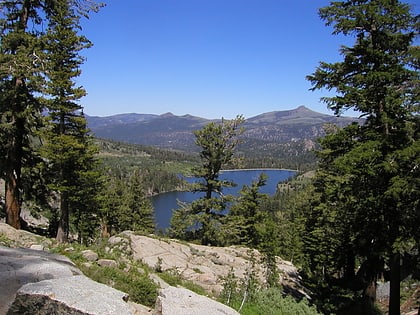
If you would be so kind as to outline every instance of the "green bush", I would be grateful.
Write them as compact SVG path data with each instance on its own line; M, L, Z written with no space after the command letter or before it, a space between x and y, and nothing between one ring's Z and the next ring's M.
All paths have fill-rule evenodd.
M178 271L174 269L175 270L168 270L161 273L159 273L159 277L164 281L170 285L173 286L181 286L189 290L201 295L207 295L207 293L204 288L190 281L184 280L181 278Z
M131 301L151 307L153 307L157 298L157 292L158 286L150 279L146 273L142 273L133 267L127 272L119 269L108 267L102 267L93 265L89 267L83 267L81 268L84 274L90 278L96 281L113 287L128 294Z
M263 289L254 293L252 299L246 299L240 312L243 315L268 315L266 314L275 315L321 315L314 306L310 306L306 300L297 301L290 296L283 297L280 289L276 288L270 288L268 289ZM230 306L236 310L240 309L243 297L237 294L235 294L231 299Z

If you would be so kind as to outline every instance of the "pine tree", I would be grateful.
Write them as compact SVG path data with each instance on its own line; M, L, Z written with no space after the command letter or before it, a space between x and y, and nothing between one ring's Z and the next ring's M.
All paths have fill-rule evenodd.
M5 181L5 202L6 222L17 229L21 228L20 215L23 194L23 186L22 171L23 167L35 164L37 157L33 148L33 139L36 135L35 131L41 127L41 114L43 107L38 96L42 92L43 82L43 64L40 58L41 53L40 36L37 29L41 22L40 11L42 7L40 1L29 1L4 1L0 3L1 36L0 41L1 45L0 64L0 136L1 151L0 162L0 175Z
M92 173L86 176L95 166L95 151L86 126L86 120L82 112L82 107L78 102L86 93L82 87L75 86L74 79L80 75L80 66L84 61L79 52L83 49L89 48L92 44L83 36L77 34L80 27L80 17L76 15L75 10L68 1L55 1L50 4L47 11L49 23L45 43L47 54L48 79L46 89L48 95L47 104L48 113L46 130L44 134L45 142L41 150L47 162L48 176L47 181L51 190L57 194L59 208L57 238L58 242L67 242L70 229L70 214L82 209L72 209L72 205L81 203L75 201L77 195L79 199L82 194L93 193L93 190L83 192L82 188L95 187L97 181ZM91 182L81 186L89 178ZM97 207L93 206L91 211Z
M239 242L235 244L241 244L246 245L252 248L257 248L261 242L261 238L257 227L263 220L265 216L264 210L260 208L262 203L268 196L265 194L259 192L260 188L266 185L267 175L265 174L261 174L258 180L252 182L251 186L245 186L241 189L239 197L237 201L231 208L227 217L227 219L234 231L239 230L236 232L239 236ZM233 237L229 239L233 241Z
M94 143L93 137L87 133L86 120L82 113L80 120L80 125L78 141L81 145L75 172L75 176L78 186L73 192L69 199L70 219L70 230L73 226L73 232L76 236L79 243L87 245L91 243L98 235L98 229L100 225L100 192L102 191L104 183L101 171L102 165L97 157L98 153L98 149Z
M204 196L192 202L188 207L183 206L179 213L176 211L173 218L171 233L178 231L176 236L188 234L200 239L203 244L216 244L220 241L219 233L224 217L223 211L226 209L226 203L231 200L231 196L225 196L222 190L226 187L232 187L235 183L219 179L220 172L224 166L235 163L235 149L240 141L239 137L244 130L240 127L244 120L241 115L232 120L224 120L223 118L221 123L212 122L206 125L200 130L194 132L196 139L195 143L201 148L200 155L201 165L192 170L193 174L198 180L197 184L193 187L193 191L202 193ZM183 226L184 232L180 234L180 228L174 225L175 221L179 221L180 218L184 218L184 222L190 222L192 218L195 223L189 226ZM185 231L186 228L189 232Z
M118 225L118 216L121 211L122 204L123 204L125 188L124 180L115 176L106 175L104 181L104 185L100 193L100 215L101 237L105 238L109 237L119 230Z
M46 92L48 75L59 70L50 68L52 63L47 57L52 55L48 53L48 42L45 32L58 25L57 16L59 7L67 6L73 8L77 13L73 17L82 15L86 16L90 10L96 11L101 5L90 1L66 1L62 0L52 1L25 1L1 1L0 6L1 33L0 76L0 139L1 151L0 175L5 181L6 200L5 204L6 222L16 228L20 228L20 210L24 197L40 188L40 183L34 185L34 180L39 180L39 176L33 176L32 171L42 161L36 148L40 141L40 131L43 126L43 118L42 114L46 108L44 100L52 97ZM78 30L80 25L72 24Z
M140 232L148 234L153 233L155 228L153 207L150 200L146 196L146 192L141 175L139 171L135 171L130 178L123 197L123 202L118 215L118 230L122 231L125 230L131 230L136 232Z
M343 61L331 64L323 62L309 79L314 89L325 88L336 92L335 96L322 98L337 115L348 109L354 109L367 118L363 126L351 125L340 131L333 132L322 141L321 162L316 184L320 197L319 205L314 209L321 212L314 220L308 234L326 233L335 242L330 245L330 254L326 257L318 257L318 266L329 266L329 270L321 267L331 279L334 274L361 279L368 305L375 299L368 292L374 291L377 277L387 265L390 270L391 291L389 309L391 315L399 314L400 259L412 248L413 229L404 227L419 226L420 222L416 209L418 197L418 181L414 180L418 173L415 163L406 163L405 152L416 159L418 155L418 87L419 73L413 65L418 64L409 47L418 33L419 19L411 14L409 6L398 1L358 1L338 1L320 10L320 17L335 28L333 34L356 35L354 47L342 47ZM356 260L360 262L358 273L354 275ZM321 248L312 241L311 243L321 252Z

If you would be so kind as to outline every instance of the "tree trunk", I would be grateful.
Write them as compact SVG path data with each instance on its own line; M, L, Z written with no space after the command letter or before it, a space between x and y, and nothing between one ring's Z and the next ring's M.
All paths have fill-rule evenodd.
M392 255L390 270L390 288L389 311L389 315L400 315L400 268L401 270L400 261L400 254L396 253Z
M6 223L15 228L16 229L21 229L20 216L20 209L21 211L19 191L17 184L17 179L13 171L9 171L5 183L5 201L6 219Z
M56 239L59 243L64 243L68 242L69 226L69 215L68 200L66 191L61 193L60 204L60 209L57 234Z
M367 313L374 309L374 307L376 299L376 293L377 285L376 280L372 280L366 288L365 288L363 296L363 311Z
M101 224L101 234L102 238L106 238L110 237L110 230L111 230L108 224L105 219L104 219Z
M9 140L6 158L5 191L5 201L6 223L17 229L21 229L20 215L21 209L20 182L23 154L23 143L25 124L25 119L21 117L17 118L15 114L13 114L11 124L15 128L15 132ZM22 5L19 20L19 31L25 31L27 26L31 4L31 0L26 0ZM12 101L13 111L17 111L18 115L25 111L21 107L22 100L18 97ZM20 77L16 77L14 83L17 94L19 90L25 87L25 79Z
M15 132L9 141L6 156L6 167L5 190L5 201L6 223L17 229L21 229L20 215L21 211L21 198L20 193L22 160L23 158L23 140L24 120L20 118L13 118L12 122L15 126L16 131ZM16 83L17 85L21 83Z

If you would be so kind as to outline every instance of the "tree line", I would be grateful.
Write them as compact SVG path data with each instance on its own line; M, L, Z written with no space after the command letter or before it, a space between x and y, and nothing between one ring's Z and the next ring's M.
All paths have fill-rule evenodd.
M90 1L23 1L4 1L0 4L1 26L0 83L1 94L0 107L1 160L0 173L5 182L5 204L6 222L16 228L21 228L20 214L23 200L36 200L50 205L53 200L57 207L57 240L67 241L69 229L69 211L76 208L80 216L89 212L97 184L96 151L86 125L86 121L79 101L86 93L84 88L76 85L75 80L80 74L80 66L84 60L80 53L84 49L89 48L92 44L87 38L79 34L81 18L100 9L101 5Z
M20 216L23 204L43 211L50 221L48 233L60 242L66 242L74 238L83 243L89 243L97 234L100 225L104 235L109 235L109 231L119 231L129 229L152 232L154 227L152 207L144 192L146 174L131 170L122 177L105 171L98 154L99 149L88 129L80 100L86 93L84 88L76 85L76 79L81 73L80 67L84 61L81 52L93 44L82 34L80 21L101 8L103 4L90 1L31 1L20 1L2 1L0 5L1 44L0 49L0 176L5 184L5 193L3 214L7 223L18 229L24 224Z
M204 193L202 197L190 203L181 204L174 214L169 233L174 237L214 245L245 245L262 251L267 272L266 279L269 286L275 287L279 276L276 269L276 256L281 255L300 266L306 284L314 293L314 302L324 314L342 313L375 314L375 290L379 279L390 280L389 315L400 315L400 281L408 275L418 279L420 242L420 215L419 68L420 49L413 44L419 31L419 18L412 13L410 6L400 1L374 0L332 2L319 10L320 18L338 34L353 37L354 45L340 49L343 60L335 63L322 62L308 78L314 88L332 91L332 96L321 99L338 115L352 108L367 120L361 125L355 123L343 128L326 125L326 136L319 141L318 162L314 178L300 178L281 187L277 195L271 198L259 192L266 179L263 175L250 185L243 187L238 198L224 194L224 189L236 184L219 178L220 169L242 166L245 161L236 154L242 132L243 117L210 123L194 133L199 152L199 163L191 171L198 181L190 190ZM4 210L7 224L21 228L20 213L23 201L33 201L51 210L52 233L61 242L67 242L73 232L81 243L94 238L100 226L103 237L127 229L150 232L154 229L153 210L146 196L153 175L141 167L111 171L99 163L98 149L88 131L80 100L87 92L75 84L83 59L79 52L92 44L79 33L81 19L102 6L91 1L3 1L0 5L1 25L0 84L0 174L5 183Z

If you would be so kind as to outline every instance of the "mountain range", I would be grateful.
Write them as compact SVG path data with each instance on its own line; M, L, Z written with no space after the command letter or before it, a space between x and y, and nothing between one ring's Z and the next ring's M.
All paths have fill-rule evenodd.
M194 143L193 131L200 129L206 124L214 120L189 115L177 116L170 113L159 115L130 113L104 117L92 116L87 116L88 126L96 137L130 143L154 146L162 148L186 151L196 151L197 149ZM359 119L352 117L338 117L313 111L303 106L291 110L277 111L265 113L246 119L243 125L245 129L244 138L244 146L258 150L267 150L281 144L295 142L306 143L307 149L313 148L315 139L325 134L322 127L326 124L335 124L342 127Z

